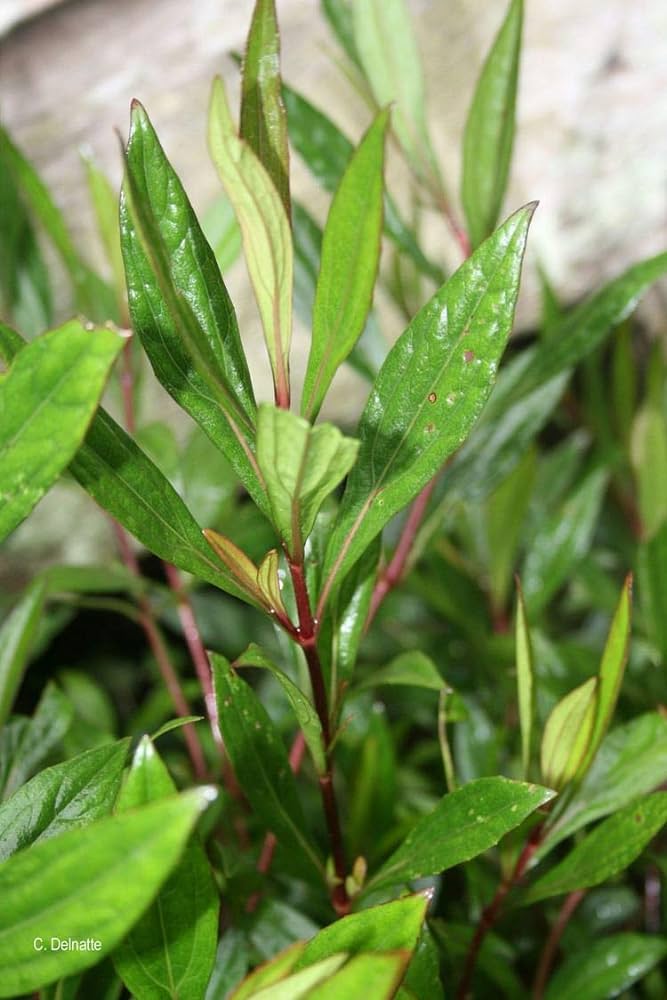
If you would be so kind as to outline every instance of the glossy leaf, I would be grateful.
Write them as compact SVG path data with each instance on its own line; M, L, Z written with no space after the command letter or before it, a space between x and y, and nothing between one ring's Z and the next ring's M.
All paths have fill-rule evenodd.
M605 820L582 840L578 842L567 856L533 884L521 898L522 903L531 903L553 896L591 887L609 879L626 869L641 853L654 836L659 832L667 821L667 793L656 793L626 807Z
M289 220L274 184L250 146L237 136L230 114L222 80L218 77L214 82L211 98L209 121L209 144L213 160L236 214L241 229L247 265L257 301L272 369L277 401L284 405L289 401L289 352L292 322L293 251Z
M346 358L362 332L371 306L380 257L382 222L384 142L389 112L383 111L378 115L352 156L333 198L323 236L320 268L315 295L311 347L304 381L301 409L302 414L310 420L315 418L337 369Z
M402 883L436 874L477 856L496 844L506 833L515 828L536 809L551 799L554 793L544 787L497 778L479 778L467 784L443 798L431 813L419 819L406 839L365 886L364 892Z
M426 916L428 896L416 894L408 896L346 916L322 930L307 943L295 965L295 971L342 952L354 955L364 952L401 951L413 952Z
M386 358L359 424L360 449L358 460L349 478L337 522L326 553L320 610L333 586L342 578L385 524L421 490L468 435L491 390L497 366L511 328L523 255L532 207L517 212L469 259L417 315Z
M541 770L544 782L558 790L577 775L585 759L592 739L598 695L598 677L592 677L569 693L555 706L548 718L544 730L541 747Z
M253 150L276 187L288 217L290 213L289 174L289 156L286 113L281 91L280 64L280 41L274 0L257 0L248 36L242 74L240 125L240 135Z
M10 997L33 991L46 984L94 964L116 947L158 890L176 864L195 821L214 795L211 788L200 788L123 815L110 817L36 845L0 865L0 996ZM100 950L52 950L51 938L82 940L93 937L101 942ZM34 940L42 937L45 949L35 950Z
M0 806L0 862L35 842L41 842L92 822L110 814L119 789L130 740L126 739L87 751L72 759L43 770L24 785Z
M605 937L587 945L583 952L577 951L558 969L551 979L545 994L545 1000L570 1000L575 997L579 1000L602 1000L622 994L636 982L640 980L667 955L667 941L662 937L654 937L632 933L624 933Z
M352 8L355 49L378 105L383 106L394 104L392 126L414 168L431 179L437 172L425 117L426 100L421 60L406 0L367 0L367 2L354 4Z
M351 469L358 451L358 442L343 436L337 428L330 424L323 424L313 427L305 420L288 411L263 403L258 410L257 443L257 459L264 478L273 522L293 559L298 560L302 557L304 543L312 530L318 512L323 502Z
M16 357L7 373L0 377L0 538L4 538L23 520L67 466L81 443L100 399L110 368L122 345L122 338L108 329L86 330L81 323L73 321L33 341Z
M126 986L137 1000L163 1000L164 996L179 1000L202 1000L213 965L217 946L219 897L207 857L201 844L194 837L185 848L179 862L149 907L114 953L114 965ZM175 785L149 739L144 737L137 749L117 806L117 813L135 810L152 802L164 800L176 792Z
M384 667L377 670L364 679L358 686L359 690L378 686L389 685L412 686L440 692L446 684L433 661L426 655L418 650L413 650L398 655Z
M524 778L528 776L531 758L535 705L533 654L530 633L523 596L520 585L517 585L517 598L515 632L516 664L519 717L521 736L521 750L522 770Z
M240 679L223 656L211 653L220 729L237 778L258 817L285 847L297 850L305 868L321 872L321 863L305 833L306 825L286 750L279 733L261 703L248 684Z
M580 777L590 765L606 733L614 713L629 653L632 603L632 579L630 575L626 580L609 632L603 653L598 675L595 715L589 747L579 772Z
M251 644L235 661L236 668L246 666L267 669L276 679L282 688L293 710L312 756L315 767L320 775L326 771L326 763L321 724L316 712L310 700L286 673L276 666L270 658L256 644Z
M606 469L597 469L588 475L554 515L545 520L526 557L521 575L526 605L530 615L537 615L564 584L575 567L587 554L591 546L607 481Z
M46 580L37 577L28 586L18 602L2 623L0 630L0 726L4 725L8 717L26 665L41 615L47 590Z
M462 201L466 216L469 236L473 247L479 245L495 228L502 204L510 166L515 126L515 111L523 14L523 0L511 0L507 14L480 73L466 123L463 144Z
M127 278L131 320L149 357L157 378L175 399L201 425L213 442L222 450L253 497L261 506L262 496L252 452L255 408L252 387L233 307L223 282L217 264L180 182L165 155L145 110L135 101L132 110L132 122L126 154L126 174L121 197L121 242ZM164 213L164 203L170 204L170 213Z
M642 798L662 783L667 769L667 719L656 713L647 713L612 731L603 742L590 768L565 808L550 825L543 847L537 852L540 857L563 839L588 824Z

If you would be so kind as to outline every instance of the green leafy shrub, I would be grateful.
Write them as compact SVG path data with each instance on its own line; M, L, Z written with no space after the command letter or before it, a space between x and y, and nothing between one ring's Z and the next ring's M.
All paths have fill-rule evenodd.
M631 319L644 290L667 271L667 253L637 264L572 309L561 308L545 280L542 329L508 347L533 204L499 221L511 159L523 11L513 0L480 75L465 129L461 197L465 226L446 189L429 135L419 57L403 0L324 1L323 9L348 61L347 70L377 110L358 145L280 78L278 29L272 0L257 0L245 53L238 129L220 79L213 83L209 123L210 151L226 193L207 238L141 104L133 104L118 222L115 193L93 162L85 169L112 280L102 279L83 261L43 182L4 132L0 144L4 204L2 295L8 325L0 324L0 530L9 536L63 473L76 479L113 524L120 560L112 565L49 565L6 608L0 645L0 996L178 998L419 998L482 996L572 998L665 996L664 861L655 842L667 818L667 720L662 707L667 636L667 441L664 357ZM463 263L447 277L384 184L384 149L390 132L405 155L418 204L435 207L458 241ZM221 276L243 246L276 390L274 401L257 403L236 315ZM338 369L347 362L369 381L368 399L356 428L317 420ZM187 440L141 416L147 365L192 422ZM40 250L42 235L50 239L68 271L77 318L43 334L54 321L50 281ZM332 198L323 231L289 189L289 145ZM406 330L390 348L372 306L377 281L407 318ZM289 375L293 307L313 330L302 386ZM118 357L122 392L103 410L100 399ZM111 622L120 638L105 645Z

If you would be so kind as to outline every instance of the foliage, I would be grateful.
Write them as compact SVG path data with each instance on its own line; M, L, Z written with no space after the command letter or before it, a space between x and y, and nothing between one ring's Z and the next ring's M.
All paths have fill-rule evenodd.
M134 101L119 199L97 164L86 160L85 174L108 263L108 281L84 262L45 183L5 131L0 133L2 323L0 327L0 533L8 538L60 478L69 475L96 502L119 544L117 565L47 565L6 601L0 632L0 996L215 999L432 1000L446 996L663 997L667 992L664 886L667 868L658 848L667 813L667 729L664 670L667 653L667 372L661 343L651 345L632 313L643 292L667 272L667 253L638 263L572 308L558 302L544 275L544 324L521 340L510 339L534 203L503 213L513 148L524 4L511 0L471 98L464 139L460 206L450 199L432 141L417 41L406 0L323 0L322 10L342 50L346 72L373 107L365 134L353 144L326 114L281 81L279 25L273 0L256 0L243 65L238 127L221 76L213 82L208 132L211 155L226 192L201 224L143 106ZM243 248L274 383L274 401L256 401L244 339L223 277ZM345 363L366 378L368 396L355 427L352 411L341 428L319 418ZM456 238L461 259L452 274L420 244L418 215L427 206ZM142 401L149 370L190 421L186 438L146 418ZM290 186L289 147L332 197L323 230ZM41 249L50 240L66 268L76 319L56 327L51 278ZM302 386L289 373L293 310L313 329ZM385 340L378 288L407 322L395 344ZM410 195L386 190L386 159L405 159Z

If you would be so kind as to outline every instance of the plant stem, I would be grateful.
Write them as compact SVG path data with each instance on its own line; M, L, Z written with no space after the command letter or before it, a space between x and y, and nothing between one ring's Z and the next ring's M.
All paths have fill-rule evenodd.
M321 724L326 761L326 771L319 776L320 792L328 831L337 883L332 892L332 904L339 916L349 912L349 901L345 887L346 865L342 834L333 778L331 723L323 671L317 647L318 624L312 614L302 561L293 561L288 557L296 604L299 623L297 640L305 655L313 694L313 702Z
M532 989L533 1000L542 1000L557 950L562 936L569 921L585 894L585 890L576 890L567 896L561 908L543 949L539 961Z
M466 1000L471 995L470 990L474 971L479 952L486 936L496 923L505 899L511 889L521 878L540 843L543 832L543 824L539 824L533 831L523 848L511 873L500 882L492 900L483 910L467 954L460 984L456 995L458 1000Z

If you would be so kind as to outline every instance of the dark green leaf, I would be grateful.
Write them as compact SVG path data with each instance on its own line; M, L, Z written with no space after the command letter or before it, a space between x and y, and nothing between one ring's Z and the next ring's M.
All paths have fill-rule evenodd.
M249 491L261 506L262 496L252 452L255 408L251 382L233 308L215 260L181 184L166 157L144 109L135 102L126 157L127 169L121 200L121 241L128 285L131 319L160 382L184 409L199 422L214 443L224 452ZM170 205L170 213L164 213L164 204Z
M607 880L627 868L640 854L653 837L661 830L667 820L667 793L657 793L647 797L638 803L627 806L601 823L572 849L564 859L534 883L521 898L521 903L531 903L553 896L591 887Z
M243 63L240 123L240 135L254 151L276 187L288 217L290 213L289 172L289 157L286 114L281 91L280 64L280 41L274 0L256 0Z
M387 522L421 490L468 434L491 390L497 366L511 328L525 243L533 209L531 205L512 216L459 270L418 314L386 358L359 424L360 456L348 480L337 523L329 543L323 573L325 581L320 600L320 610L332 590Z
M462 201L466 216L470 240L473 247L478 246L495 228L505 192L510 165L514 135L516 99L523 14L523 0L511 0L506 17L487 57L478 80L466 123L463 142Z
M277 402L285 406L289 401L289 352L292 328L293 249L288 215L273 182L249 145L238 137L232 121L222 80L219 76L214 81L211 97L209 119L209 145L214 163L234 209L241 229L247 265L259 310L272 369Z
M295 782L290 767L286 749L278 732L263 706L248 684L240 679L223 656L211 653L220 729L238 780L258 817L286 847L291 847L299 853L305 868L321 872L321 863L305 833L306 826Z
M3 622L0 631L0 727L5 723L9 714L17 691L20 684L41 615L47 590L46 580L37 577L27 588L19 601Z
M588 945L583 953L579 951L574 953L552 978L545 994L545 1000L598 1000L602 1000L622 994L643 977L667 955L667 941L663 938L630 933L626 933L605 937Z
M371 306L379 262L382 224L384 141L389 112L383 110L373 123L350 160L332 201L323 237L320 270L317 283L313 312L312 342L304 381L301 409L302 414L312 420L316 415L337 369L349 354L362 332Z
M257 439L257 460L265 482L272 521L292 558L298 561L302 558L304 544L313 528L317 514L323 502L347 474L354 463L358 450L358 442L343 436L337 428L330 424L323 424L313 427L307 421L288 411L263 403L258 410Z
M489 590L494 613L500 617L505 614L513 571L519 545L525 530L525 517L530 501L535 475L536 455L534 450L529 450L510 473L488 498L485 506L486 538L485 554L489 573Z
M110 817L44 842L18 853L0 866L0 996L11 997L33 991L46 984L90 966L114 949L138 918L176 864L195 821L214 795L211 788L200 788L123 815ZM100 950L65 950L51 946L51 938L83 940L92 938L100 942ZM43 950L35 949L35 938L42 938Z
M14 758L5 778L0 797L7 798L29 778L41 764L61 742L70 729L74 715L72 704L61 692L53 682L49 682L44 689L33 715L28 724L22 731L15 748ZM2 848L0 841L0 853Z
M506 833L515 828L538 807L551 799L554 793L540 786L511 781L505 778L495 777L478 779L445 796L432 812L419 820L405 840L367 884L364 891L395 885L436 874L477 856L496 844Z
M667 521L653 538L640 544L638 554L638 584L640 603L645 627L651 641L667 662L667 616L664 611L667 606Z
M194 838L186 847L176 867L151 904L114 954L114 964L119 975L136 1000L162 1000L165 996L177 1000L202 1000L213 965L217 946L219 897L203 847ZM177 789L148 737L144 737L135 753L131 768L119 799L117 811L122 813L171 796Z
M72 759L41 771L0 806L0 861L36 842L41 842L92 822L110 814L119 790L130 739L125 740L90 750Z
M6 374L0 377L0 538L4 538L24 519L65 468L79 447L99 401L111 366L123 343L122 338L108 329L86 330L80 322L72 321L29 344L15 359Z

